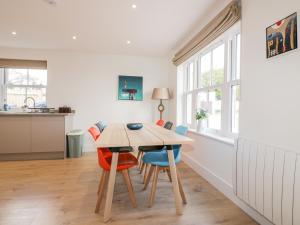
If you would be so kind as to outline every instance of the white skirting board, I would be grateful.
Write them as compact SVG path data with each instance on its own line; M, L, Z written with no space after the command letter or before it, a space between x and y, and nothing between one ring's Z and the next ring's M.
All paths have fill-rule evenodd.
M211 184L221 192L228 198L238 206L246 213L256 221L260 224L265 225L272 225L272 223L270 222L257 212L238 198L235 194L235 191L232 185L227 182L223 179L219 177L208 169L203 166L198 162L187 154L183 152L182 153L182 158L184 162L188 165Z

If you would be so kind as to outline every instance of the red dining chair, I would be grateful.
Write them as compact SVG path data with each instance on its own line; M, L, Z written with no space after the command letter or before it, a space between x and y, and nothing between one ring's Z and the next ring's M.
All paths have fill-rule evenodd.
M157 121L156 124L156 125L161 126L165 125L164 124L164 120L161 119Z
M120 153L118 159L117 172L121 172L124 178L128 190L131 203L134 208L138 207L137 206L135 197L131 181L129 174L129 168L136 166L138 162L135 156L128 152L133 150L131 147L121 147L119 150ZM98 191L98 199L96 204L95 213L99 212L104 190L107 185L108 181L109 173L111 169L112 156L112 152L107 148L97 148L98 156L98 164L103 170L99 184ZM90 132L95 141L100 137L99 131L96 127L91 127L88 131Z
M122 154L119 154L118 160L117 171L122 173L125 182L129 193L129 197L133 208L136 208L137 206L136 200L132 184L129 173L129 169L137 165L138 163L137 158L128 152L126 153L123 152ZM95 213L98 213L100 208L101 203L105 187L107 186L109 174L111 167L112 156L108 156L105 152L110 150L106 148L98 148L98 161L99 165L103 170L99 184L98 191L98 199L96 204ZM126 149L131 150L133 149L130 147L125 147Z

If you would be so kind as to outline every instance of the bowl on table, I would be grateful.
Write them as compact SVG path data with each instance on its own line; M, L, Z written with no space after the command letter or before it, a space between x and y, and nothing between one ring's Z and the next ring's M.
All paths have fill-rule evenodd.
M142 128L143 126L143 124L141 123L128 123L127 126L128 129L133 130L138 130Z

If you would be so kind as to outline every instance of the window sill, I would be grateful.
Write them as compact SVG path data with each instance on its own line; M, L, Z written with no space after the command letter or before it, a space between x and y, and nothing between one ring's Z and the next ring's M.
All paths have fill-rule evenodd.
M208 138L218 141L222 143L228 144L229 145L234 146L235 141L234 138L229 138L221 136L215 134L205 133L200 133L195 130L191 129L189 129L189 132L193 134Z

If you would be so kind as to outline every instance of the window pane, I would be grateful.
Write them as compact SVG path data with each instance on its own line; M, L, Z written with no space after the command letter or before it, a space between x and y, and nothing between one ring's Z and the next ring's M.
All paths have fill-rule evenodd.
M192 94L188 94L187 97L187 103L186 114L187 124L191 124L192 122Z
M194 89L194 63L190 63L189 65L188 74L188 79L189 83L188 86L189 86L188 90L190 91Z
M7 90L7 104L12 108L18 108L23 106L24 105L24 101L26 94L26 88L16 87L8 87Z
M211 52L208 53L201 57L200 74L200 86L203 87L208 87L210 84L211 65Z
M239 131L239 112L240 94L240 85L235 85L233 86L232 87L232 91L231 89L232 95L232 128L232 132L234 133L238 133Z
M46 88L28 88L27 91L27 96L29 97L33 97L35 99L36 107L46 107Z
M212 129L220 130L221 128L221 102L222 94L221 89L216 89L212 91L209 91L209 104L211 109L209 110L210 112L210 114L208 118L208 127Z
M206 92L200 92L198 93L197 102L197 110L199 111L201 109L208 111L208 106L207 108L208 101L208 97L207 99L208 93Z
M213 50L213 60L212 79L212 85L221 84L224 82L224 67L225 61L224 63L225 57L225 53L224 48L225 50L225 45L223 44Z
M240 79L240 65L241 49L241 36L239 33L236 37L237 45L237 50L236 57L237 55L236 64L236 79Z
M47 84L47 70L34 69L30 69L29 72L29 77L28 84L31 85L42 85L46 86Z
M16 85L27 85L27 69L8 69L6 70L7 74L7 84Z
M201 109L206 111L209 112L208 96L208 92L199 92L197 98L197 112L200 112L201 110ZM202 121L203 126L201 126L207 128L207 119L206 119Z

